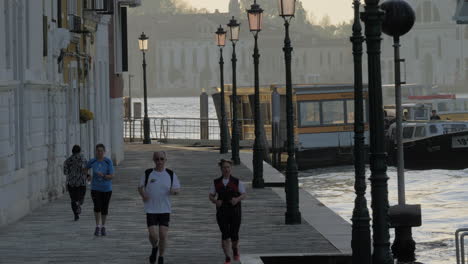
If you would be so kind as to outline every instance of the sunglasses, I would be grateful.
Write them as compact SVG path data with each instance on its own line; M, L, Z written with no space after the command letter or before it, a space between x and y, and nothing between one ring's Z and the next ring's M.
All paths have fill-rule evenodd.
M159 161L163 161L166 159L164 158L154 158L154 160Z

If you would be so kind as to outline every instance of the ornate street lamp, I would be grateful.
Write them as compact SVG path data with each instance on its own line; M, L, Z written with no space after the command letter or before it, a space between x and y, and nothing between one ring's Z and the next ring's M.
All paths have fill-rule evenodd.
M148 116L147 101L147 89L146 68L146 63L145 54L148 49L148 38L143 31L139 38L139 48L142 52L143 56L143 65L142 63L143 69L144 91L144 118L143 122L144 130L144 137L143 144L151 144L150 133L150 124Z
M221 116L220 137L221 141L220 148L220 153L223 154L228 152L228 130L226 121L225 100L224 74L223 46L225 48L226 40L226 34L227 32L223 29L221 25L220 25L216 33L217 38L217 45L220 49L220 62L219 60L220 68L220 80L221 96L220 94L221 100Z
M286 94L287 126L287 144L288 156L286 174L286 182L285 186L287 209L285 216L286 224L301 224L301 214L299 210L299 198L298 175L298 170L295 155L294 115L293 97L292 86L292 74L291 69L292 49L289 33L289 28L290 22L295 13L295 8L296 0L279 0L279 15L285 20L285 38L283 51L285 55L286 83Z
M416 244L412 237L412 227L421 225L421 205L406 205L405 192L404 161L404 154L402 136L402 116L401 85L405 83L401 81L401 74L400 63L405 61L400 58L400 37L409 32L415 23L415 13L411 6L406 2L401 0L388 0L381 4L381 9L385 11L385 18L382 25L382 31L386 34L393 37L394 41L394 57L396 116L397 159L398 175L398 205L390 207L389 213L391 226L395 228L395 239L392 248L392 252L399 263L406 263L416 261L415 254Z
M253 58L254 60L254 67L255 79L254 83L255 87L254 105L255 113L255 138L253 152L253 177L252 188L264 188L263 169L263 155L264 149L263 145L261 141L261 126L260 99L259 76L259 59L260 57L258 47L258 34L262 28L263 11L260 7L256 2L256 0L254 0L254 4L252 5L250 10L247 10L250 30L253 34L255 42Z
M382 92L381 67L380 55L381 53L381 28L384 15L383 11L379 9L379 0L365 0L365 10L362 14L362 19L365 23L365 30L368 58L368 75L369 105L370 149L371 185L372 189L371 193L373 214L373 243L374 249L372 259L372 263L385 264L393 264L393 259L390 252L388 210L389 206L388 195L388 184L387 167L386 163L387 155L385 151L384 118Z
M365 197L366 189L366 161L365 134L364 111L363 91L362 68L363 40L359 9L360 5L360 0L353 0L354 10L354 15L353 34L350 39L353 44L354 66L354 72L355 76L354 81L354 143L355 186L354 184L356 196L352 219L352 239L351 243L352 251L352 264L371 264L371 243L370 220L369 211L367 205L367 201Z
M233 16L229 23L227 26L229 27L230 39L232 43L233 47L232 60L231 58L232 64L232 124L232 139L231 143L232 155L232 160L235 165L240 165L239 148L239 131L237 115L237 91L236 68L236 64L237 60L235 50L236 44L239 39L240 25Z

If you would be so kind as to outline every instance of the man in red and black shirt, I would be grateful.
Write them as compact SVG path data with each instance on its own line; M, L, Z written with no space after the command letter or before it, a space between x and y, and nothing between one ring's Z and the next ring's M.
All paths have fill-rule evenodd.
M245 199L246 193L243 183L231 175L232 167L232 162L227 160L222 160L218 163L222 171L222 176L214 180L214 183L212 184L209 196L210 201L216 204L217 211L216 216L218 225L222 234L222 246L225 256L225 264L230 264L231 262L230 253L231 241L234 260L239 261L240 259L238 244L239 244L239 230L241 223L241 200Z

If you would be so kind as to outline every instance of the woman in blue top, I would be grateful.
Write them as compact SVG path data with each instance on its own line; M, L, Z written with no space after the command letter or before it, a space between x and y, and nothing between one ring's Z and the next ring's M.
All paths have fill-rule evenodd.
M105 224L108 213L109 204L112 193L112 180L114 172L113 162L105 156L105 146L102 144L97 144L95 157L89 161L86 167L89 171L91 168L93 172L92 174L91 195L94 205L94 210L96 225L94 236L98 236L100 235L105 236L106 234Z

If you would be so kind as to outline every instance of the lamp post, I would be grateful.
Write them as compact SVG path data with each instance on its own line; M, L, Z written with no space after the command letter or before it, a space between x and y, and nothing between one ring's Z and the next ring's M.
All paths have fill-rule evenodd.
M232 43L233 47L232 60L231 58L232 64L232 124L232 138L231 142L232 156L232 160L235 165L240 165L239 148L239 137L237 113L237 89L236 70L236 66L237 60L235 50L236 44L239 39L240 24L235 20L234 15L227 26L229 27L230 39Z
M286 83L286 99L287 121L287 144L288 156L286 174L286 182L285 186L287 209L285 216L285 220L286 224L301 224L301 214L299 210L299 198L298 175L298 170L295 155L295 145L294 122L294 112L292 86L292 74L291 69L292 49L289 33L289 27L292 17L294 17L296 0L279 0L279 7L280 15L285 20L285 37L283 50L285 55Z
M371 264L371 243L370 220L369 212L365 195L366 191L366 157L365 159L366 152L364 139L365 139L364 109L363 92L362 67L363 44L364 38L362 35L362 28L360 22L360 15L359 10L360 4L360 0L353 0L354 10L354 15L353 34L350 39L353 45L354 65L354 132L354 139L355 145L354 149L355 181L354 187L356 195L352 219L352 239L351 243L352 251L352 264Z
M368 58L368 77L370 124L370 158L371 176L370 176L372 191L371 191L373 215L373 243L374 249L372 259L372 263L385 264L393 264L393 259L390 252L388 210L389 206L388 195L388 181L386 160L387 156L385 151L384 120L380 56L381 48L381 28L384 15L383 11L379 9L379 0L365 0L365 10L362 14L362 19L365 23L365 30Z
M228 152L228 130L226 121L225 98L224 75L224 69L223 48L226 42L226 34L227 32L223 29L221 25L220 25L216 33L217 39L217 45L220 49L220 62L219 60L220 68L220 83L221 93L220 97L221 101L220 103L221 107L221 116L220 137L221 141L220 148L220 153L223 154Z
M260 57L258 47L258 33L261 31L262 27L263 10L260 7L256 2L256 0L254 0L254 4L251 5L251 9L247 10L250 30L253 34L255 43L253 56L254 62L254 69L255 79L254 83L255 89L254 102L255 124L255 138L253 152L253 175L252 188L264 188L263 169L263 155L264 149L263 145L261 141L261 126L260 99L259 76L259 59Z
M416 260L415 255L416 244L412 237L411 227L420 226L422 221L421 216L421 205L406 205L405 192L404 161L404 153L402 137L402 116L401 85L405 83L401 81L400 63L405 61L400 56L400 37L409 32L413 26L415 21L415 13L411 6L406 2L402 0L388 0L381 4L381 9L385 11L385 18L382 25L382 31L386 34L393 37L394 41L395 90L396 112L396 124L398 181L398 205L390 207L389 215L391 226L395 228L395 239L391 249L398 263L408 263Z
M143 123L144 127L144 137L143 144L151 144L150 133L150 124L148 116L147 101L147 89L146 68L146 64L145 53L148 49L148 38L143 31L141 35L139 38L139 48L142 52L143 56L143 65L142 63L143 70L144 92L144 119Z

